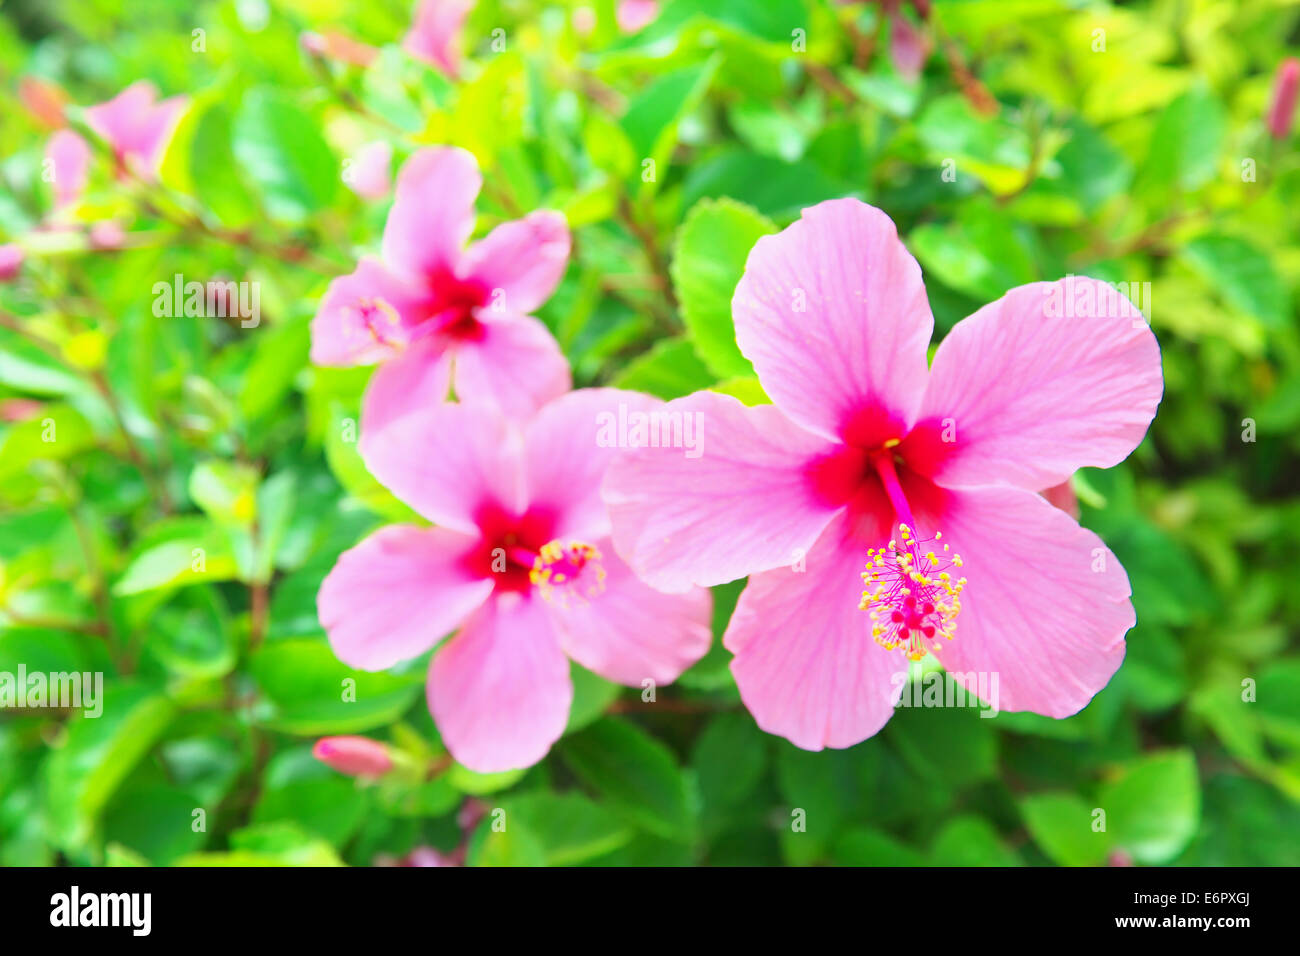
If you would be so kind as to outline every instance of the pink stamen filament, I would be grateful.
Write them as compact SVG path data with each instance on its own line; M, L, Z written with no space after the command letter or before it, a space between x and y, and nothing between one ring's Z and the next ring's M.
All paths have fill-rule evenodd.
M892 446L871 453L871 461L895 511L897 522L915 529L916 525L895 468Z
M950 554L949 544L939 545L941 533L925 539L916 539L916 525L896 470L892 448L893 442L885 447L872 453L870 459L895 512L902 543L891 539L886 547L868 550L867 570L861 575L866 585L858 608L871 614L873 639L887 649L901 648L908 658L918 660L939 647L943 641L952 639L965 579L953 580L950 571L962 566L960 555Z

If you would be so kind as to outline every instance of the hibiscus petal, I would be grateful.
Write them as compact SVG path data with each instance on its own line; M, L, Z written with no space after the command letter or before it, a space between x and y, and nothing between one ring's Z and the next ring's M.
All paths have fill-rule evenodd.
M52 135L46 148L46 157L50 164L57 206L65 206L77 200L84 190L87 183L91 158L91 148L79 134L69 129L61 129Z
M363 434L383 428L410 412L419 411L445 402L449 397L451 372L451 355L444 339L433 335L415 342L410 348L378 367L367 385L362 405L361 426Z
M398 175L394 199L385 227L382 244L383 260L390 266L417 276L453 272L473 229L475 219L474 204L482 185L481 175L473 155L457 146L421 149L407 160Z
M323 582L317 598L318 614L335 654L350 667L378 671L423 653L456 627L488 597L494 582L470 573L466 560L478 543L475 538L446 530L395 524L377 531L343 554Z
M1004 486L949 491L936 488L927 499L913 493L920 520L931 520L964 563L961 573L967 577L953 640L942 645L937 657L962 685L975 691L979 671L998 675L998 708L1008 711L1028 710L1058 718L1077 713L1110 680L1125 655L1124 634L1136 623L1129 582L1122 565L1097 536L1034 492Z
M760 238L751 252L732 304L740 350L751 360L768 395L793 420L821 434L868 448L905 434L924 389L927 374L926 349L934 325L918 264L898 239L894 224L882 211L853 199L827 201L803 211L802 218L777 235Z
M907 661L900 653L887 651L872 640L869 614L859 609L867 549L883 545L889 537L889 512L883 508L875 515L840 515L826 529L807 556L805 570L783 568L750 577L724 636L724 645L737 656L730 665L744 703L764 731L779 735L806 750L849 747L875 734L890 719L906 678Z
M693 585L710 586L794 562L813 542L840 505L823 499L807 476L811 462L832 452L836 446L802 429L771 404L749 408L731 397L706 391L669 402L662 410L692 423L695 448L637 447L614 458L602 490L610 515L615 548L639 576L661 591L680 592Z
M707 652L711 643L711 596L705 588L694 588L680 594L664 594L641 582L615 553L609 540L596 542L605 574L604 589L585 602L570 600L567 605L551 604L551 614L566 652L586 668L610 680L637 687L647 678L659 685L669 684Z
M459 763L479 773L490 773L531 766L542 758L565 729L573 694L568 663L542 601L508 593L486 603L433 658L428 686L428 704L447 748Z
M404 415L378 431L361 431L360 452L371 473L395 495L433 523L469 533L478 533L477 518L484 507L495 505L511 514L522 513L523 497L522 437L504 418L486 408L446 403Z
M475 279L492 292L492 303L486 308L506 310L517 315L531 313L550 297L564 274L570 253L571 237L565 217L557 212L543 210L531 213L519 220L503 223L468 248L460 265L460 272L466 279Z
M344 366L372 364L396 355L409 340L413 329L420 320L419 307L422 297L419 289L407 280L392 273L377 259L363 258L352 273L332 279L311 322L311 361L317 365ZM366 310L370 310L369 324L366 318Z
M608 536L610 524L600 488L609 465L619 453L616 431L619 418L664 409L663 401L641 393L609 388L572 391L546 404L526 426L527 497L531 505L551 512L555 519L554 534L558 537L575 537L591 541Z
M1081 466L1111 467L1126 458L1141 441L1159 403L1163 387L1159 348L1154 335L1131 302L1098 280L1077 278L1020 286L956 325L937 349L917 429L902 446L905 458L938 482L952 487L1004 483L1036 491L1062 482ZM1087 305L1074 298L1088 294L1094 304Z
M515 419L526 419L545 403L569 390L571 377L569 365L553 335L540 321L526 316L512 316L482 322L480 338L459 340L455 345L453 378L457 398L463 402L488 405Z
M144 172L156 173L161 164L165 149L189 103L189 96L177 95L162 101L153 106L141 120L134 145Z
M420 0L412 26L403 40L403 47L410 55L435 67L449 77L456 78L460 65L459 36L465 19L473 5L473 0Z
M108 143L119 156L137 150L141 131L157 96L157 89L150 81L140 80L131 84L110 100L87 108L84 112L87 125Z

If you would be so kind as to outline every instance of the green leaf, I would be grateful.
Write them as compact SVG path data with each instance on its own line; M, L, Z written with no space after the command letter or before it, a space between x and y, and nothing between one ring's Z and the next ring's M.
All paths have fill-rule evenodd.
M1023 865L1018 856L1005 845L992 825L982 818L973 816L961 816L950 820L936 836L930 852L932 864L938 866L983 867L1006 867Z
M1104 786L1099 797L1099 805L1107 812L1107 827L1116 845L1128 851L1137 862L1149 864L1166 863L1182 851L1196 831L1200 818L1200 790L1194 756L1190 751L1183 750L1154 754L1131 764L1119 779Z
M768 754L766 738L746 713L727 713L715 717L707 726L696 742L691 764L696 773L703 802L708 810L718 812L742 803L758 783L766 767Z
M88 838L102 810L141 758L153 747L174 717L174 709L169 700L147 684L126 681L111 681L103 685L102 714L94 718L85 711L70 722L66 739L51 755L46 765L47 802L53 840L60 846L69 849L82 846Z
M685 339L662 339L649 350L628 364L614 380L615 387L644 392L666 399L681 397L709 387L716 379L700 359L694 346Z
M1022 185L1030 163L1031 151L1028 134L1024 129L998 116L988 117L978 114L964 95L951 93L935 99L916 121L916 134L926 148L931 162L937 165L949 160L955 161L958 172L969 171L984 182L996 194L1010 193Z
M57 403L43 406L37 416L0 430L0 481L23 471L35 461L59 461L71 458L94 444L95 438L92 428L80 411L69 405Z
M179 191L194 195L202 205L228 226L244 225L256 219L258 211L254 198L242 178L232 148L233 136L231 114L224 104L231 91L224 87L220 89L210 89L197 96L181 120L168 145L162 164L160 176L165 184Z
M846 831L836 840L832 852L833 861L840 866L903 867L919 867L928 866L929 862L923 854L886 834L866 827L856 827Z
M145 644L147 651L174 674L197 680L220 678L235 668L237 649L226 610L217 591L211 587L200 585L185 589L152 616L151 629Z
M1083 209L1090 212L1096 209L1104 202L1128 187L1133 177L1132 165L1123 154L1093 127L1080 119L1075 119L1065 127L1071 136L1057 155L1065 186L1077 197Z
M1152 129L1149 153L1142 173L1147 182L1160 186L1173 186L1186 190L1196 189L1206 183L1214 176L1226 131L1226 120L1223 106L1204 83L1195 86L1172 101L1163 110Z
M519 781L527 773L526 768L492 773L479 773L470 770L459 764L453 764L446 775L453 786L462 793L481 796L497 792L509 788Z
M651 832L664 838L682 840L689 839L693 825L693 814L685 779L672 754L664 745L626 721L606 718L567 738L560 745L561 756L577 775L601 794L610 807Z
M336 775L301 777L264 790L254 808L252 821L259 824L282 822L291 823L337 847L343 846L360 825L368 807L367 793L358 788L352 779Z
M703 200L693 208L678 232L671 274L688 334L700 356L718 378L753 376L753 367L741 353L737 344L731 308L732 295L743 273L749 252L759 238L777 231L773 223L750 207L731 199Z
M945 226L929 222L913 230L908 237L908 245L926 270L951 287L983 301L999 298L1012 287L1034 281L1038 276L1026 232L989 206L971 204L964 208L959 219Z
M1257 691L1257 705L1261 724L1266 732L1280 741L1294 748L1300 749L1300 660L1290 658L1270 662L1259 676Z
M785 805L781 809L781 828L783 852L788 863L807 864L821 860L845 826L869 801L875 786L879 764L880 749L878 741L870 740L845 750L805 751L783 741L777 743L777 783Z
M633 837L633 831L616 816L601 806L578 794L535 793L509 798L503 803L508 827L521 820L542 851L546 866L561 866L582 863L624 846Z
M152 865L167 865L182 855L201 849L207 838L205 830L194 830L194 809L204 809L210 814L213 808L202 808L193 795L178 787L163 783L141 783L122 788L105 815L103 830L105 840L130 849Z
M359 432L359 419L339 402L332 402L330 408L330 422L327 428L325 443L326 458L332 472L346 491L376 513L395 521L420 521L419 516L382 486L370 473L360 455L358 446Z
M1258 319L1270 328L1280 328L1286 323L1289 306L1286 287L1268 256L1247 240L1231 236L1216 236L1194 239L1182 247L1181 256L1230 305Z
M226 537L205 518L186 517L164 521L138 542L124 571L112 588L113 594L132 595L198 581L223 581L237 577L238 566Z
M795 217L802 209L828 199L860 195L861 191L851 184L829 176L817 165L808 161L786 162L775 158L735 149L724 152L709 160L698 163L687 174L683 192L683 204L694 205L704 198L730 197L752 207L761 215L777 218Z
M231 847L237 855L241 853L275 861L274 865L315 866L342 866L342 862L329 844L290 822L284 821L250 826L233 832L230 836ZM176 865L201 865L189 861L194 857L186 857ZM230 863L224 865L259 865L263 864Z
M994 720L980 716L975 695L963 693L963 699L972 707L940 706L902 707L886 727L885 736L915 773L931 786L958 791L978 781L992 777L997 771L997 738L992 726ZM942 701L957 701L958 687L947 674L925 674L921 687L915 689L924 703L927 692L943 694ZM904 689L906 700L912 701L913 686Z
M570 670L574 691L566 732L571 733L581 729L598 719L608 706L619 694L621 686L609 681L571 661Z
M259 719L263 725L287 733L309 736L325 734L358 733L391 723L405 711L418 695L425 679L423 670L415 670L400 676L388 673L371 673L352 670L338 660L325 642L316 639L290 640L267 643L253 655L249 666L251 674L266 695L269 708Z
M1112 840L1107 832L1093 832L1093 810L1073 793L1045 793L1028 796L1021 800L1020 808L1028 829L1037 844L1050 859L1059 864L1069 866L1093 866L1104 862Z
M243 375L239 401L240 410L247 419L256 419L266 415L281 406L296 377L308 360L310 345L309 317L298 317L268 329L259 335L253 357Z
M250 465L218 459L199 463L191 473L188 488L191 499L219 525L232 525L243 528L250 526L256 518L256 494L259 478L258 470Z
M547 864L545 851L541 843L522 821L513 820L506 816L504 829L495 829L496 814L489 814L480 824L470 839L466 860L468 865L478 867L500 866L515 867L541 867Z
M283 92L270 88L256 88L247 93L234 119L234 158L260 190L268 212L274 218L296 222L329 205L335 197L341 176L341 167L320 132L317 122L307 115Z
M84 380L34 343L7 328L0 328L0 385L36 395L49 396L64 396L87 391L89 387Z
M668 172L667 165L671 150L676 140L678 123L702 100L720 60L715 56L698 65L684 68L660 77L630 103L620 123L638 160L635 178L639 181L642 192L653 192ZM655 172L653 179L646 180L640 163L647 159L654 160Z

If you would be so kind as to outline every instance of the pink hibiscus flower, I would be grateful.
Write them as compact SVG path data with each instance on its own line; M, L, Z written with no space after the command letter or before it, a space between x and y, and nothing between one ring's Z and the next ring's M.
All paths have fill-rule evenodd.
M1126 572L1097 536L1036 493L1065 481L1080 466L1108 467L1124 459L1142 439L1162 394L1157 341L1132 304L1101 283L1086 278L1021 286L958 324L940 344L929 369L926 358L933 322L919 268L883 212L855 200L835 200L804 210L801 220L755 245L732 301L738 341L774 404L749 408L720 393L702 392L668 403L670 411L698 412L710 438L708 453L691 461L648 448L622 454L611 467L605 487L616 551L651 585L669 591L751 575L724 638L741 696L761 727L807 749L850 746L876 733L893 713L906 663L931 651L967 689L977 687L978 671L999 673L1001 709L1065 717L1081 709L1119 668L1134 615Z
M55 198L55 208L61 208L76 202L84 191L88 180L91 157L90 148L84 139L73 130L61 129L52 135L47 145L46 156Z
M114 152L120 170L146 177L156 177L165 150L189 99L182 94L157 103L157 90L149 81L136 81L110 101L85 109L87 124L108 143Z
M369 384L363 407L362 430L377 428L413 408L444 400L451 385L462 402L491 404L510 416L523 417L571 387L568 363L546 326L528 314L547 300L565 272L571 239L563 215L543 210L500 225L482 239L465 248L474 226L474 203L482 182L474 156L460 148L440 147L419 151L402 167L383 236L382 259L362 258L354 272L331 282L312 325L312 359L316 364L339 366L382 363Z
M403 48L412 56L433 66L450 78L458 77L461 61L459 43L461 29L468 14L474 5L474 0L418 0L412 26L403 41Z
M598 490L614 449L597 441L601 413L615 414L620 405L642 413L664 404L645 395L609 389L573 391L545 406L523 426L485 407L448 403L406 416L378 432L362 432L361 453L376 478L438 527L395 525L380 530L340 557L318 594L318 612L336 655L350 666L374 671L421 654L455 628L460 631L435 652L429 673L428 702L449 751L461 764L483 773L525 767L540 760L565 729L573 693L568 658L613 681L635 686L670 683L709 648L711 600L706 590L689 588L672 595L657 592L635 578L609 545L609 521Z

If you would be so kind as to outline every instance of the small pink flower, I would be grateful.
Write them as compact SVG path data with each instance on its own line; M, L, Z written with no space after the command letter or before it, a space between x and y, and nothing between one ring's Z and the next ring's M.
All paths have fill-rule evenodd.
M312 359L316 364L339 366L382 363L368 386L362 413L362 431L378 428L411 409L445 399L451 384L462 402L490 404L511 416L523 417L570 387L570 369L552 334L529 313L546 301L564 274L570 249L570 232L562 214L542 210L496 227L484 238L465 247L474 227L474 202L482 184L475 157L460 148L442 147L422 150L411 157L400 171L382 242L382 261L363 257L354 272L331 282L312 324Z
M313 756L337 771L352 776L367 778L378 778L393 769L393 762L387 747L372 739L360 736L336 736L319 739L313 748Z
M91 158L91 148L80 135L69 129L62 129L52 135L46 147L46 159L49 165L55 198L55 207L60 208L74 203L83 193L87 183Z
M641 394L610 389L587 389L562 395L521 426L485 407L447 403L408 415L378 432L362 429L361 454L375 477L436 527L396 525L381 529L344 554L322 584L317 601L319 617L339 658L352 667L375 671L424 653L450 632L458 631L434 653L429 673L428 702L448 750L458 762L480 773L527 767L541 759L566 728L573 693L568 658L610 680L638 687L647 679L666 685L704 654L710 643L710 595L693 587L673 595L659 593L637 579L609 546L609 521L598 490L614 448L600 440L602 417L624 410L646 413L664 404Z
M619 29L625 33L634 33L649 25L659 15L659 0L619 0L616 9L616 19Z
M349 188L361 198L374 201L384 198L391 189L391 177L390 170L393 152L390 145L383 141L376 141L362 148L352 162L345 181Z
M900 13L895 11L890 18L890 59L901 76L910 81L915 81L920 75L930 51L930 40Z
M136 81L110 101L85 109L87 124L111 146L120 169L151 178L156 177L166 147L188 102L188 97L181 95L157 102L157 90L149 81Z
M1000 709L1065 717L1083 708L1119 667L1134 618L1126 572L1098 537L1036 493L1065 481L1079 466L1114 466L1139 444L1163 393L1157 340L1132 304L1099 281L1079 278L1018 287L955 326L926 365L933 320L918 264L899 241L892 221L875 207L847 198L805 209L799 222L755 245L732 301L738 341L774 404L748 407L721 393L702 392L668 403L669 412L699 413L710 440L707 454L688 460L648 448L624 453L611 465L605 487L616 551L649 583L668 592L750 576L724 638L742 698L760 726L806 749L849 746L878 732L894 711L907 658L936 654L958 683L977 691L980 674L998 673Z
M467 15L474 5L474 0L418 0L412 26L403 41L403 48L412 56L433 66L450 78L458 77L460 66L460 32Z
M25 258L25 254L22 248L14 243L0 244L0 281L8 282L16 278L20 271Z
M1272 137L1277 140L1283 140L1289 135L1293 121L1300 84L1300 59L1289 57L1279 66L1275 81L1272 105L1267 118L1267 125Z

